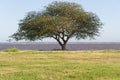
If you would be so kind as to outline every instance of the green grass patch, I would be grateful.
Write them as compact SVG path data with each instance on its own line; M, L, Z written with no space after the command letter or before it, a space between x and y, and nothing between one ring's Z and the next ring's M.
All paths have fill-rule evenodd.
M10 51L12 53L10 53L6 51L0 52L0 80L120 80L120 51L118 50L106 50L94 51L96 50L88 51L31 51L21 51L19 50L18 52Z
M17 48L7 48L9 49L5 49L4 52L18 52L20 50Z

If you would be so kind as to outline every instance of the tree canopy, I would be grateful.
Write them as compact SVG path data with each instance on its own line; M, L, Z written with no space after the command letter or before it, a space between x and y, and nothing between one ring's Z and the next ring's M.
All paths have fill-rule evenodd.
M77 39L85 39L87 38L94 39L96 35L97 36L99 35L99 31L102 25L102 23L100 21L99 17L95 14L94 13L85 11L81 6L81 5L75 3L65 2L55 2L57 1L53 2L46 7L45 10L41 11L32 11L27 14L21 21L20 19L19 27L18 31L12 35L12 39L13 38L17 40L21 40L23 39L32 41L36 40L40 40L44 38L54 38L59 44L62 48L62 50L64 50L66 49L66 45L69 39L73 37Z

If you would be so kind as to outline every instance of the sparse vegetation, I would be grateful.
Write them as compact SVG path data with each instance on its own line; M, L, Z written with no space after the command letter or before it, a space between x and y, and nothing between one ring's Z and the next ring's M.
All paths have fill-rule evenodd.
M9 53L7 52L0 52L0 80L120 80L120 51L118 50L105 50L97 51L93 50L89 51L34 51L30 50L32 51L21 51Z
M20 50L17 48L9 48L4 50L6 52L18 52Z

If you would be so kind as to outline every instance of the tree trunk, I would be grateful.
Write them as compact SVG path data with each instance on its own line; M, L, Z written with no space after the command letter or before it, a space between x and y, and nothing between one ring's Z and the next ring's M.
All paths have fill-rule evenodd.
M58 44L60 45L62 50L67 50L66 47L66 46L68 39L66 40L61 39L64 41L61 42L59 38L55 37L52 37L57 40Z
M66 44L62 44L61 46L62 50L66 50Z

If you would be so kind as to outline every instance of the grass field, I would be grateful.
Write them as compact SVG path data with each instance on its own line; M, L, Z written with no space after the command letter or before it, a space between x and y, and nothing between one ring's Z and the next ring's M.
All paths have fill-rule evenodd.
M102 50L96 51L92 50L90 51L12 51L14 52L8 51L0 51L0 80L120 80L120 51L118 50Z

